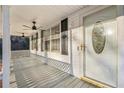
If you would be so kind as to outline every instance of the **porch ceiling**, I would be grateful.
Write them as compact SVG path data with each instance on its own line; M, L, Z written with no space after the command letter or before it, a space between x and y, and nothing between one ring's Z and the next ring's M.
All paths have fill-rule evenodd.
M29 36L32 32L35 32L31 30L22 30L25 28L21 25L25 25L32 26L32 22L34 19L37 23L36 25L39 27L40 26L44 27L41 29L45 29L49 24L55 23L54 22L59 20L78 10L84 7L84 5L46 5L32 6L34 5L30 6L26 6L22 5L24 6L10 6L10 24L11 34L18 35L22 35L20 34L23 33L24 33ZM18 33L18 32L22 32L21 33Z

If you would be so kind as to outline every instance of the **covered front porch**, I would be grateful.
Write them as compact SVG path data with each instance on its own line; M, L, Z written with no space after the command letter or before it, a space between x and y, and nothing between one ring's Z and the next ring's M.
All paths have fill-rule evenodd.
M34 55L29 56L31 57L26 57L15 59L11 62L11 66L10 83L10 87L16 88L14 87L23 88L94 88L98 87L87 82L83 81L76 77L68 73L70 70L69 64L61 63L59 61L51 59L48 59L48 64L46 64L45 65L44 60L46 58ZM65 71L58 69L59 67ZM68 71L67 72L63 72L66 71Z
M124 44L122 43L124 39L124 33L123 35L124 27L124 6L108 5L104 6L100 5L91 6L85 5L80 5L72 6L74 5L66 6L68 5L60 6L7 6L6 5L1 7L2 20L0 20L1 24L1 39L2 44L0 44L2 55L0 68L1 68L0 74L1 86L6 88L11 87L17 87L22 88L29 87L42 88L40 87L48 88L59 87L63 88L67 87L69 88L76 87L87 88L106 87L124 87L124 66L123 62L124 58Z

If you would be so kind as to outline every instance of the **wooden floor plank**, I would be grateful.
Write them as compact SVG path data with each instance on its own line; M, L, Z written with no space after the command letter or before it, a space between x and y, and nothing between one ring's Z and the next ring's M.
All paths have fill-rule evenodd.
M75 87L73 88L88 87L96 87L92 85L83 81L82 81L79 79L71 75L56 68L49 65L45 65L39 58L37 60L37 57L24 57L26 58L21 58L14 60L14 71L17 83L17 87L30 88L30 87L41 88L71 88Z

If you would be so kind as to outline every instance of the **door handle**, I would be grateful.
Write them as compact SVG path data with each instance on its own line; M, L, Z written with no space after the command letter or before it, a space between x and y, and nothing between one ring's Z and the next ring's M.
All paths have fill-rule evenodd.
M81 51L84 49L82 48L86 48L86 46L81 44L80 47Z

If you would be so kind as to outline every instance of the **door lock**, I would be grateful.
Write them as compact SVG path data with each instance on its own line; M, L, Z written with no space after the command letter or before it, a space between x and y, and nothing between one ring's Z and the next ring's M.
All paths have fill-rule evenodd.
M80 48L82 52L83 48L87 47L86 46L82 44L81 43Z

